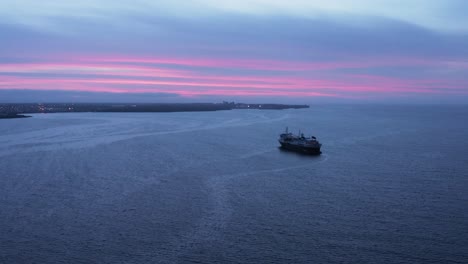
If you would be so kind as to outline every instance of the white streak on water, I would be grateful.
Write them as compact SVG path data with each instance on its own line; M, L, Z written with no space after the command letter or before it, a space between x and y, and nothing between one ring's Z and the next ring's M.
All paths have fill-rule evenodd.
M43 119L45 123L50 119L61 120L65 121L68 117L72 118L87 119L94 122L75 125L67 125L31 131L1 135L0 140L0 156L4 156L19 152L21 153L41 151L46 151L67 148L83 148L92 147L101 144L108 144L119 141L126 140L138 137L167 135L225 128L248 126L257 124L278 122L289 118L289 114L283 114L279 116L266 117L264 114L250 114L243 118L237 118L224 119L220 122L215 122L218 120L212 120L208 117L201 121L195 121L184 116L177 120L177 116L170 116L162 114L144 114L131 116L131 118L125 115L121 116L117 114L107 114L88 113L84 114L61 114L33 115L33 118ZM96 125L95 121L103 121Z
M229 184L235 180L241 180L242 177L253 176L268 173L273 174L299 169L304 169L310 167L314 167L321 163L325 163L329 159L329 155L321 155L320 159L314 162L311 160L305 164L279 168L267 169L221 175L208 179L208 187L211 192L211 201L213 201L212 209L205 215L191 234L184 238L183 243L177 245L175 251L178 257L182 256L194 246L204 245L207 244L222 240L223 231L226 227L228 221L233 213L233 209L229 203ZM259 152L254 152L252 154L256 154Z

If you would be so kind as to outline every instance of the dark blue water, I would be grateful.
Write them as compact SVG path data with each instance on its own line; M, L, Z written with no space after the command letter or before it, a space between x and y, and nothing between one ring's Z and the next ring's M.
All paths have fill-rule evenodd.
M245 110L199 113L96 113L35 115L32 119L0 120L0 263L468 263L468 110L466 106L364 106L319 106L304 110L269 111ZM323 156L309 157L278 150L277 136L287 126L293 130L315 135L323 144Z

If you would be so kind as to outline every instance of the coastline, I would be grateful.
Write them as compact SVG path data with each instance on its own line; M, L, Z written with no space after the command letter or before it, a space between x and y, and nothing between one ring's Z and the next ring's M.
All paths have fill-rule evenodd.
M62 113L85 112L189 112L212 111L242 109L275 110L290 109L309 108L308 105L269 104L252 104L227 102L221 103L117 103L31 103L0 104L0 118L19 118L30 117L21 114L28 113L28 114L41 113Z
M28 118L32 116L27 115L12 113L0 113L0 119L9 119L24 118Z

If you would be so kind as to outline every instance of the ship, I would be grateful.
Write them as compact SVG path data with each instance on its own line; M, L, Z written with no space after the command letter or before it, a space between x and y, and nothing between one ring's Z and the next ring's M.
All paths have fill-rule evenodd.
M317 140L315 136L305 137L303 133L299 133L298 135L293 135L292 133L288 132L288 128L286 128L285 132L281 134L278 141L281 145L281 149L289 150L301 153L313 155L321 155L321 148L322 144Z

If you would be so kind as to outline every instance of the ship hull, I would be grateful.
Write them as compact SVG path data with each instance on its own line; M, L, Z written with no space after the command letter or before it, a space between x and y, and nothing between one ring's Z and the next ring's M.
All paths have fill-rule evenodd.
M304 154L313 155L319 155L321 154L321 150L320 147L309 147L292 144L285 142L281 142L280 140L281 148L283 149L292 151Z

